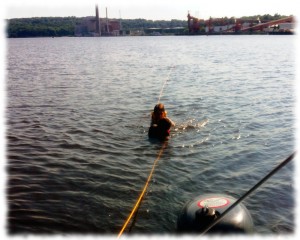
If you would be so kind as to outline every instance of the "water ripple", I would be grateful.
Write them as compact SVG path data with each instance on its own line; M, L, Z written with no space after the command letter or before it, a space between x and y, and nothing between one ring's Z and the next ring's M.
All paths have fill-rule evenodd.
M293 151L294 109L293 83L294 75L294 61L291 41L294 37L276 36L223 36L219 37L168 37L152 38L102 38L8 39L7 117L6 121L7 159L7 200L9 209L7 219L8 230L10 234L31 233L49 234L62 233L118 233L136 200L162 147L162 142L149 141L147 133L150 122L150 115L166 77L170 76L161 98L171 119L176 122L176 126L171 132L171 137L161 156L139 211L132 233L175 233L177 215L187 201L201 194L217 192L239 197L272 169L277 163ZM270 179L267 184L245 201L254 221L257 233L291 233L295 232L294 207L294 165L291 164Z

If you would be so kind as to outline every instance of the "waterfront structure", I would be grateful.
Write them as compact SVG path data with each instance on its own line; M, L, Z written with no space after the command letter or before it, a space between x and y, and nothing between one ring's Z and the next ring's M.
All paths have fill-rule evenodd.
M108 19L107 10L106 8L106 17L104 18L100 18L99 15L99 10L97 4L96 6L96 12L95 16L91 16L83 18L82 22L76 25L75 28L75 36L79 37L82 36L90 36L94 37L103 36L119 36L121 31L121 25L120 20L114 20Z
M295 25L295 20L293 16L288 17L284 18L265 22L261 22L260 19L249 19L247 20L235 18L211 18L211 17L207 20L195 18L188 13L187 18L188 30L189 34L212 34L235 33L255 33L253 32L260 33L284 33L289 34L293 33Z

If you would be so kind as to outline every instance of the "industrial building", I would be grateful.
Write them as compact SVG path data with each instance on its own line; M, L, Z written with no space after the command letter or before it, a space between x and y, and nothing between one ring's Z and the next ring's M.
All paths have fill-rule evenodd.
M122 35L121 24L120 20L112 20L108 19L107 8L106 9L106 17L104 18L100 18L99 15L99 10L97 4L96 7L96 12L95 16L85 17L81 23L76 25L75 28L75 36L79 37L82 36L90 36L94 37L105 36L117 36Z
M195 18L188 13L187 18L188 16L188 28L189 34L219 34L234 33L243 34L261 33L270 34L274 33L289 34L293 34L295 26L295 20L293 16L287 17L280 19L262 22L258 19L247 20L239 19L235 19L232 23L232 19L216 18L210 18L207 20Z

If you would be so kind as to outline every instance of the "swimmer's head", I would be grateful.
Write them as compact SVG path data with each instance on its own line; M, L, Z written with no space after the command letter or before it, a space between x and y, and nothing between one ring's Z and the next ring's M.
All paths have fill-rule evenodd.
M160 104L155 105L154 109L154 113L155 113L165 112L164 105L162 103L158 103Z

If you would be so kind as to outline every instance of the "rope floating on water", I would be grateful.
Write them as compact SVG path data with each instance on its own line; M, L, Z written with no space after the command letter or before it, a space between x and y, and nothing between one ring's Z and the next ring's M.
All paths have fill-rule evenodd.
M163 153L164 150L167 145L167 141L165 141L162 146L159 152L155 161L154 162L151 170L147 180L142 191L133 208L127 219L124 224L118 235L118 239L122 235L127 226L134 215L137 211L142 200L149 184L158 161ZM170 75L174 66L173 64L170 68L168 75L161 89L157 104L159 103L163 93L164 88L167 82L170 78Z
M164 83L161 89L157 104L161 103L160 102L161 97L165 86L170 77L170 75L174 67L174 66L173 64L170 68L168 75L165 81L164 82Z
M120 238L120 237L123 233L130 221L134 214L137 210L142 200L148 186L151 179L156 166L167 144L167 142L164 142L159 152L155 161L154 162L151 170L147 180L143 189L132 210L124 224L121 230L118 235L118 238Z

